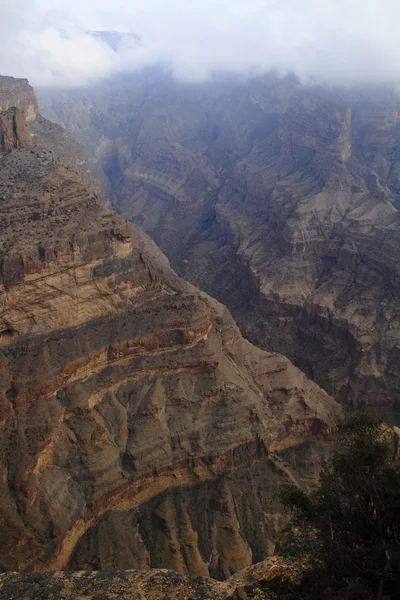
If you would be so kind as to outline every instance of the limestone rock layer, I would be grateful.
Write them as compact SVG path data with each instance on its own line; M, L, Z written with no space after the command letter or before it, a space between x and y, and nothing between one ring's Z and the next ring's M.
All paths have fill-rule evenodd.
M339 410L335 402L280 354L263 352L242 338L227 309L178 277L170 268L167 260L141 231L102 205L98 183L89 176L80 149L64 130L39 116L27 120L34 102L23 81L20 103L16 94L20 82L0 78L3 104L8 83L12 101L23 113L30 137L30 147L15 146L0 155L0 419L0 520L1 524L0 569L19 570L170 568L182 573L223 578L273 552L283 523L276 490L288 480L312 486L330 449L329 434Z

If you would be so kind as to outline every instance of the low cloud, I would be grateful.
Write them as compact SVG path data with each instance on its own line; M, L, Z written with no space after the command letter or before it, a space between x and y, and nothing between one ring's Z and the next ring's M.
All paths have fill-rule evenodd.
M58 0L56 12L50 0L0 0L0 73L28 77L34 85L66 87L85 85L118 72L142 68L154 64L168 64L177 78L187 81L204 81L219 71L247 76L275 69L283 73L294 72L303 80L314 79L331 83L400 82L400 54L398 50L400 4L395 0L138 0ZM140 39L127 35L117 48L100 36L87 33L96 30L111 30L135 33Z

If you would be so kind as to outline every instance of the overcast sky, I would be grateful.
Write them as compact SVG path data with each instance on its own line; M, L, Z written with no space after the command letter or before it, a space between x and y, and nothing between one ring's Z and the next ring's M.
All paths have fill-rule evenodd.
M332 83L400 81L400 0L0 0L0 73L29 78L34 86L48 85L67 86L84 85L118 71L133 69L162 62L170 64L176 78L189 81L203 81L217 71L226 71L245 75L268 71L273 68L283 72L294 72L304 79L311 77ZM138 33L141 43L132 40L116 52L102 42L84 34L87 29L129 31Z

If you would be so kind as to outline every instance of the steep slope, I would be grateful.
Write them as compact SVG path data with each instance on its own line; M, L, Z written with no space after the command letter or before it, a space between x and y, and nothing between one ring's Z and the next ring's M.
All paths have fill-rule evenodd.
M178 273L229 305L246 336L261 347L284 353L321 385L345 403L385 409L394 422L400 423L399 300L400 223L398 210L400 194L400 101L390 87L340 90L300 86L291 78L280 80L271 75L244 83L217 82L201 85L180 85L164 74L150 71L113 79L97 88L74 92L44 92L40 98L49 115L63 122L85 145L94 167L101 174L117 210L142 226L165 251Z
M79 148L65 131L36 114L34 94L26 81L0 78L0 123L13 121L12 135L0 157L0 364L1 368L0 493L1 528L0 568L5 570L170 568L182 573L225 577L274 551L282 522L276 491L286 480L312 485L329 450L329 431L339 410L337 404L282 356L261 351L243 340L227 309L176 276L159 250L140 230L102 206L98 183L89 177Z

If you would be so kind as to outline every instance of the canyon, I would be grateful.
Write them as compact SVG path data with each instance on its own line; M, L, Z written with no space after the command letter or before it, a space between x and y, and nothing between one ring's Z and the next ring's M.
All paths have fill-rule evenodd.
M279 488L289 482L312 488L332 449L331 435L341 408L330 396L280 353L263 351L244 339L226 307L178 276L157 246L136 226L109 208L124 200L103 202L98 181L90 175L81 148L67 131L39 115L35 95L27 80L0 77L0 513L1 530L0 569L4 571L115 570L161 568L195 576L224 579L275 552L286 520L278 498ZM191 236L187 214L192 214L193 227L214 197L214 188L198 197L198 210L184 212L172 237L178 246L190 242L179 234L185 222ZM135 171L124 197L144 206L154 186L155 167L148 167L149 188L143 189ZM101 165L114 177L117 163L123 159L108 138L103 140ZM159 144L160 180L174 187L178 178L172 156L169 179L164 170L170 146ZM154 149L154 130L141 135L142 146ZM175 196L171 193L157 201L167 215ZM193 165L199 187L203 188L202 168ZM149 213L143 210L141 222L145 229ZM177 202L176 211L182 210L187 195ZM7 576L3 583L12 587L14 581Z
M39 100L45 116L64 125L84 146L93 171L101 180L112 207L148 233L168 257L175 272L228 306L246 338L263 349L282 353L343 404L382 411L389 422L399 426L400 386L399 260L400 256L400 102L397 92L389 86L334 88L301 84L293 77L270 74L245 81L220 77L207 83L180 84L165 70L153 68L142 72L117 76L91 87L65 91L40 89Z

